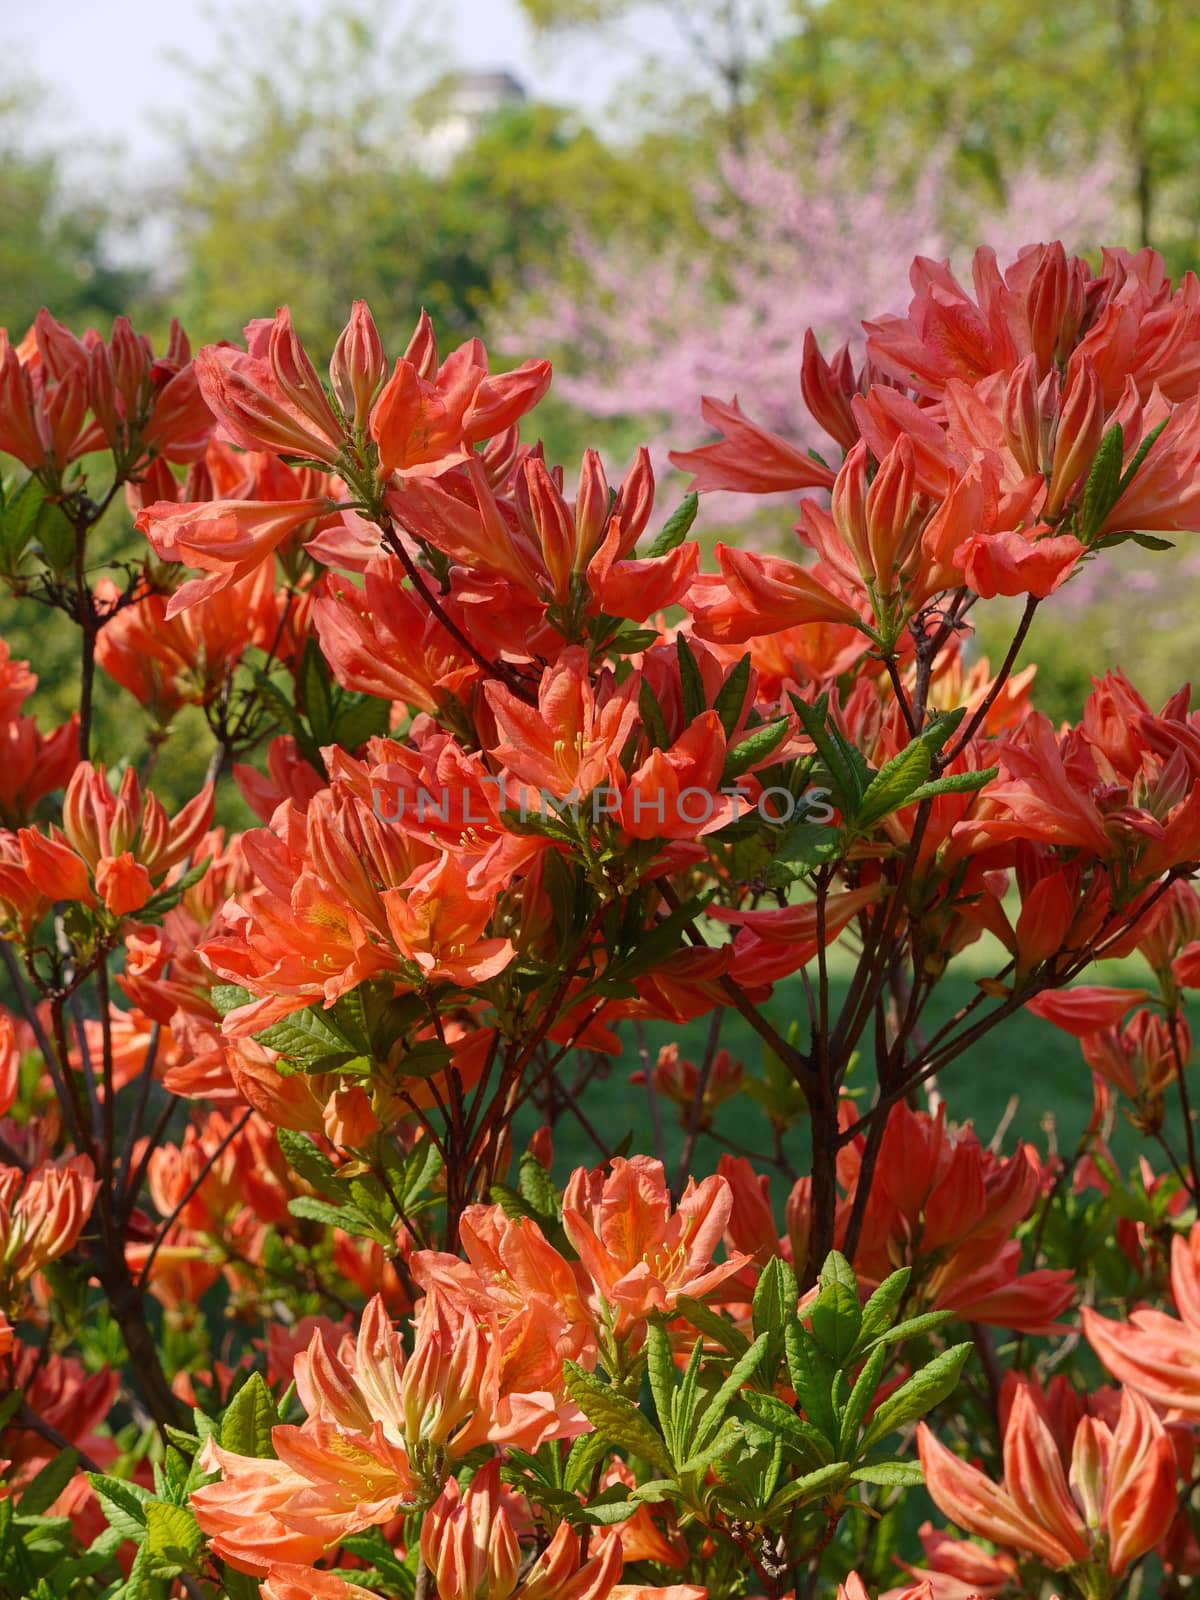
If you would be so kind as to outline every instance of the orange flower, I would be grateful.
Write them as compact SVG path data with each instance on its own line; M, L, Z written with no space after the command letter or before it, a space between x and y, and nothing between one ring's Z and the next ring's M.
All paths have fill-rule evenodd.
M834 475L830 469L770 431L751 421L742 411L736 396L728 404L706 395L700 403L701 419L711 428L724 434L718 442L690 451L671 451L670 460L677 469L694 473L693 487L701 492L728 490L762 494L794 489L832 487Z
M51 899L68 899L95 907L97 894L115 916L123 916L140 909L157 889L161 888L172 868L193 854L211 822L213 787L211 782L170 821L155 795L143 795L134 768L127 769L115 796L106 779L103 767L84 762L77 767L63 798L63 830L52 827L49 838L27 827L18 836L26 872L32 884Z
M223 437L249 451L267 449L282 455L335 464L347 438L326 398L319 379L295 333L288 308L283 307L273 320L261 319L249 324L245 331L249 348L244 352L229 345L206 346L197 353L195 367L202 396L218 422Z
M457 858L446 852L439 861L415 873L408 886L384 891L381 898L386 910L389 930L402 958L416 965L424 982L444 980L468 987L488 980L503 971L516 956L511 939L482 937L494 910L494 895L471 893L465 869Z
M697 637L725 643L738 643L807 623L842 623L854 626L861 622L857 610L830 585L831 572L805 568L791 561L717 544L716 551L724 584L716 579L701 577L693 588L689 603Z
M377 1600L376 1594L333 1573L294 1563L273 1563L260 1591L263 1600Z
M456 463L466 461L473 445L505 431L538 402L549 387L551 371L548 361L529 361L511 373L488 377L487 353L478 338L461 345L440 364L430 319L423 313L405 357L399 360L370 413L370 432L379 449L379 476L437 476Z
M204 1471L222 1473L219 1480L194 1491L189 1502L201 1529L207 1535L213 1554L242 1572L262 1576L277 1563L312 1564L324 1554L327 1540L323 1533L299 1532L282 1521L282 1515L309 1481L282 1460L246 1458L222 1449L210 1437L198 1458Z
M288 538L306 528L315 534L320 523L337 509L337 503L326 495L291 501L218 500L180 505L172 501L159 501L142 509L135 520L138 530L146 534L157 554L165 561L180 561L209 573L210 577L188 581L170 597L165 614L168 620L249 576Z
M489 1600L507 1600L516 1587L521 1558L516 1536L502 1502L498 1460L493 1459L476 1472L464 1494L452 1478L421 1522L421 1553L433 1577L439 1600L476 1600L485 1593Z
M1052 1433L1027 1385L1015 1394L1004 1432L1004 1481L1001 1487L941 1445L924 1423L918 1427L918 1447L929 1493L939 1508L963 1528L1013 1550L1029 1553L1052 1569L1100 1566L1114 1578L1164 1538L1176 1511L1176 1469L1174 1453L1165 1429L1143 1399L1128 1390L1122 1397L1119 1419L1114 1430L1090 1416L1080 1420L1074 1435L1069 1479Z
M1111 1322L1086 1306L1082 1311L1085 1335L1112 1375L1156 1404L1193 1417L1200 1417L1200 1224L1195 1224L1187 1238L1177 1234L1171 1244L1171 1288L1179 1318L1149 1307L1134 1309L1126 1323Z
M3 1239L2 1257L4 1273L12 1282L22 1283L73 1247L90 1215L97 1189L92 1163L86 1155L76 1155L61 1165L43 1164L21 1182L21 1173L12 1167L0 1170L0 1235Z
M619 755L637 719L635 678L618 690L604 683L598 693L592 682L586 654L580 646L565 649L553 668L545 672L539 685L537 710L527 706L502 685L488 682L483 688L503 740L491 752L518 780L537 786L557 800L587 798L600 784L620 782Z
M607 1177L602 1169L574 1171L564 1193L563 1226L591 1282L590 1313L598 1328L610 1327L617 1338L627 1338L651 1313L672 1311L679 1293L700 1299L738 1272L751 1258L737 1253L720 1263L713 1261L732 1211L732 1193L726 1179L713 1175L697 1186L691 1178L677 1209L673 1211L661 1163L644 1156L613 1159Z

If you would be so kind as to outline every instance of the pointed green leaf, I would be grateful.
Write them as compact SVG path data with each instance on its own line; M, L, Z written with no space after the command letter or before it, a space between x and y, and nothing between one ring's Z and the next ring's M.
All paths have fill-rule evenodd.
M697 516L699 501L699 493L693 492L687 495L669 518L649 548L648 554L649 558L658 558L670 552L685 540Z

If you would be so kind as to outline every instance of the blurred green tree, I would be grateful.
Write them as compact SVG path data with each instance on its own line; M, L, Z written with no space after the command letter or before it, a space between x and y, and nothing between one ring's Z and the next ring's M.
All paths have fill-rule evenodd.
M1192 264L1200 247L1200 182L1194 153L1200 140L1200 6L1193 0L1004 0L893 0L868 6L854 0L621 0L519 0L534 27L570 39L589 28L616 40L618 27L636 14L656 13L722 88L716 120L736 145L752 137L761 118L773 126L786 118L802 138L832 119L860 149L864 172L883 162L894 178L897 160L917 166L927 150L953 140L959 152L958 181L1001 191L1007 176L1034 158L1063 167L1110 152L1121 158L1141 238L1165 249L1175 267ZM692 85L680 83L677 96L686 101Z
M964 180L974 176L999 187L1007 173L1033 156L1062 167L1109 152L1122 161L1142 240L1190 257L1196 253L1199 189L1194 152L1200 136L1200 104L1194 90L1200 71L1200 9L1193 0L1061 0L1051 7L1038 0L890 0L886 6L864 7L856 0L792 0L796 27L766 63L759 83L763 101L806 111L814 120L843 115L872 160L889 160L896 146L916 152L948 139L957 143Z
M331 5L313 20L283 8L235 22L215 41L213 65L195 68L200 111L178 131L182 171L177 232L185 323L198 338L234 337L245 322L287 301L304 336L315 346L331 346L354 298L368 299L390 348L402 348L422 305L447 339L480 332L488 314L539 267L570 262L569 238L577 218L595 227L664 225L686 208L686 196L649 178L636 154L613 151L574 114L552 106L519 100L478 121L467 144L447 154L438 142L439 120L452 102L456 76L446 71L430 27L400 25L392 7L366 1ZM241 35L254 30L254 49Z
M107 237L111 216L103 202L80 194L64 180L60 157L50 149L38 148L29 135L30 118L38 96L30 89L0 90L0 306L0 324L19 339L42 305L50 306L60 319L79 329L93 322L106 327L142 285L142 274L115 266L108 256Z

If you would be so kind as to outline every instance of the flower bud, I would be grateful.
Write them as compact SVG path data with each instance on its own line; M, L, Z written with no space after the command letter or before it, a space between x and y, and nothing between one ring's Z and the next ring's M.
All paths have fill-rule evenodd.
M424 1519L421 1532L421 1554L434 1579L439 1600L507 1600L515 1588L520 1568L520 1551L514 1531L500 1500L499 1461L494 1459L476 1473L464 1494L452 1478Z
M611 497L603 466L596 451L589 448L584 455L575 507L576 549L573 570L581 572L602 541L609 514Z
M1042 432L1036 360L1031 354L1020 363L1009 378L1004 399L1003 423L1006 441L1022 473L1027 477L1042 471Z
M851 396L855 391L847 347L843 347L834 358L833 364L826 361L820 351L814 334L810 328L805 333L801 374L801 391L806 406L819 425L847 452L859 441L859 429L851 408Z
M387 376L388 366L381 339L366 301L354 301L350 319L337 340L330 366L330 377L334 392L345 414L356 430L365 430L368 425L371 407Z
M1088 357L1072 360L1068 369L1055 439L1050 480L1043 514L1047 519L1056 516L1064 507L1072 490L1083 474L1089 470L1103 437L1105 416L1102 388L1095 367Z

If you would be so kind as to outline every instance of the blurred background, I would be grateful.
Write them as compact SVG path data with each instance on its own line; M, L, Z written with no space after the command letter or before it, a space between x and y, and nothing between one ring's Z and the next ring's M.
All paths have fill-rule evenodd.
M664 453L704 442L699 394L740 395L752 416L806 443L798 378L803 330L812 324L828 350L855 333L861 316L903 308L912 255L948 256L963 273L979 240L1007 259L1021 243L1057 237L1097 258L1100 244L1155 245L1179 274L1200 256L1200 6L1190 0L886 0L289 0L251 5L245 0L40 0L0 16L0 321L19 337L42 303L78 330L124 311L158 341L175 313L195 342L238 337L244 322L287 302L314 357L328 351L354 297L367 297L393 354L425 305L445 344L479 333L502 362L549 354L556 363L556 389L540 414L550 458L570 464L592 442L618 470L642 438ZM1158 557L1131 544L1091 569L1039 617L1030 653L1041 662L1037 699L1053 717L1077 714L1093 664L1117 661L1155 703L1189 673L1197 639L1200 557L1186 543ZM792 518L788 501L771 503L740 535L786 549ZM703 518L710 538L747 513L714 503Z

